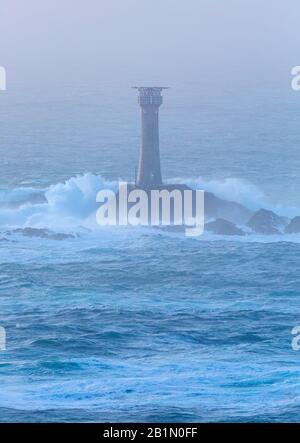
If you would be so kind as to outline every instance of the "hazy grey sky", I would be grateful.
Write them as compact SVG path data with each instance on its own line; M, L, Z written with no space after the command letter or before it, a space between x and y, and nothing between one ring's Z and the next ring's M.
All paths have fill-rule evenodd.
M300 47L299 28L300 0L7 0L1 0L0 33L0 64L6 67L11 79L25 82L30 78L54 84L62 78L83 81L102 81L123 79L131 83L167 83L185 80L201 80L224 84L228 82L283 82L289 74L291 67L300 63Z

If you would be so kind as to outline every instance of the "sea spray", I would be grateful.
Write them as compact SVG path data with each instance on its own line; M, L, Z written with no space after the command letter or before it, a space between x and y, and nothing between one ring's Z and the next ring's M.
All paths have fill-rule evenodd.
M97 193L104 189L110 189L115 192L118 188L118 181L107 181L100 175L88 173L67 179L64 183L54 184L45 189L28 187L0 190L0 232L27 227L50 230L67 233L87 229L91 231L100 230L95 218L98 207L96 200ZM211 181L205 180L200 177L195 179L172 179L173 183L185 182L193 189L203 189L208 192L213 192L219 197L224 199L238 202L253 210L263 207L273 210L279 214L292 217L300 212L298 208L278 207L268 204L264 195L257 187L247 181L234 178L219 181L215 180Z

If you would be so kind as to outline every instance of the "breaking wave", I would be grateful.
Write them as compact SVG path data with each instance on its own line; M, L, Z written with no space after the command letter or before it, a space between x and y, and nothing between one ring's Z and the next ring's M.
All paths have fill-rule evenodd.
M38 190L30 188L21 188L13 190L1 190L0 197L0 205L1 209L0 218L0 228L2 231L6 229L28 228L60 230L64 231L78 228L84 226L92 228L94 219L95 212L97 208L96 197L97 192L102 189L117 189L117 182L107 182L102 177L88 173L84 175L71 178L65 182L52 185L48 188L43 190Z
M200 177L196 179L176 179L176 183L184 182L194 189L202 189L208 192L212 192L217 196L222 199L237 202L254 211L264 208L275 212L279 215L289 217L300 215L300 209L295 207L284 207L281 205L275 205L270 203L262 191L255 185L246 180L235 178L229 178L222 180L210 180L212 181L205 180Z
M41 230L70 234L98 230L95 215L98 205L96 201L96 195L102 189L118 190L118 181L107 181L100 175L86 174L71 178L63 183L54 184L45 189L37 189L28 187L12 189L0 189L0 232L18 232L22 229L32 233ZM279 206L275 207L268 204L264 195L256 186L244 180L232 178L221 181L206 181L200 178L196 179L181 179L171 180L176 183L186 183L193 188L212 192L220 198L240 203L252 210L256 210L262 207L273 210L279 214L291 217L300 214L300 210L296 208L284 208Z

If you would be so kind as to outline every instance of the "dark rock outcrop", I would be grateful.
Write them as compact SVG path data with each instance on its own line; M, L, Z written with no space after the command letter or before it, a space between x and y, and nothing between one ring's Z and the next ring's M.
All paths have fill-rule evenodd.
M26 237L31 237L44 238L54 240L62 240L70 238L74 238L74 235L70 234L58 233L53 232L46 229L39 229L27 227L22 229L20 228L8 233L9 234L13 233L20 234Z
M223 219L218 219L214 221L206 224L205 225L205 231L213 232L214 234L221 235L236 235L241 236L245 235L245 232L243 231L230 221Z
M300 216L295 216L286 227L285 229L285 233L289 233L287 234L294 233L299 233L300 231Z
M241 204L236 202L222 199L210 192L204 191L204 206L205 218L206 220L215 219L224 219L237 224L245 224L253 214L253 212ZM192 202L193 208L196 208L195 190L184 184L165 184L157 186L155 190L161 191L165 190L171 192L176 190L181 192L184 200L184 191L193 191ZM143 189L135 186L136 185L128 185L128 192L138 189L141 189L147 193L149 202L151 199L151 188L147 189ZM151 214L151 209L149 204L148 214ZM171 206L171 221L172 219L173 208ZM128 204L129 209L132 204ZM117 203L119 199L117 194ZM149 223L150 221L150 215L149 217Z
M264 234L281 234L288 222L288 219L279 216L272 211L264 209L261 209L255 213L250 219L246 225L251 228L254 232Z
M222 199L209 192L205 192L204 200L205 204L205 217L208 218L224 219L233 223L241 224L245 224L253 214L253 212L244 206L236 202L225 200Z

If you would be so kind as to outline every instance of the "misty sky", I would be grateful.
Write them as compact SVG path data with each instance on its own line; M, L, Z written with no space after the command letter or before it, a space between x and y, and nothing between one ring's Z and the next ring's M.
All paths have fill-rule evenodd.
M45 84L54 85L64 79L91 82L95 80L99 82L123 80L129 84L142 83L172 84L177 81L203 81L218 85L234 83L245 86L255 83L273 83L283 84L289 79L291 67L300 64L300 47L299 28L300 0L79 0L1 0L0 31L0 64L6 67L10 80L26 83L31 79Z

